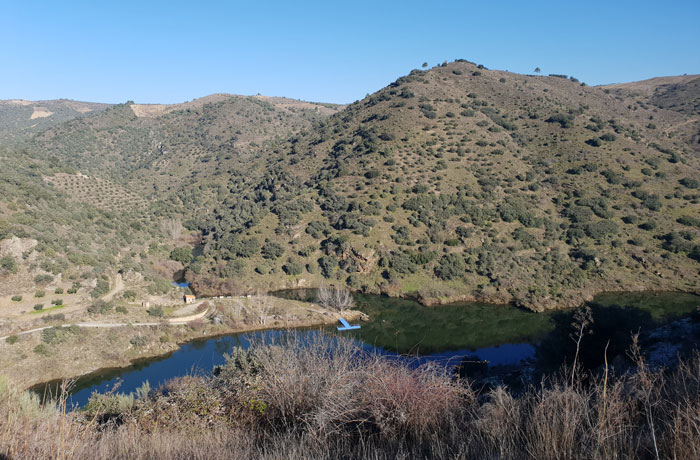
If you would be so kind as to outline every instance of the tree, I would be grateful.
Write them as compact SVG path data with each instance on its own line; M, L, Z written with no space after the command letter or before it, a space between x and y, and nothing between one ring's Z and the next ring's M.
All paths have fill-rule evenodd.
M428 67L428 63L426 62L425 61L422 65L422 68L424 68Z
M538 67L537 66L534 70L535 73L539 74L541 73L541 69Z
M14 258L8 255L0 258L0 271L4 271L10 273L17 273L18 269L18 265Z
M191 248L187 247L177 247L172 250L170 254L170 259L180 262L184 264L187 264L192 261L193 256Z
M268 259L276 259L282 256L284 252L284 248L277 243L273 242L266 242L266 244L262 247L261 251L263 258Z
M338 264L338 259L332 256L322 256L318 261L319 266L324 277L329 278L333 273Z

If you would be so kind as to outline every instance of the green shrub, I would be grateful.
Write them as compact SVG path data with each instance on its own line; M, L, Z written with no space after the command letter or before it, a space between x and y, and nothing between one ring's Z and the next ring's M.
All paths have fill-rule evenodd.
M193 258L192 249L189 247L177 247L172 250L169 257L173 260L180 262L186 265L191 262Z
M128 313L128 309L125 307L120 305L115 308L115 310L117 313L126 314Z
M690 226L692 226L700 228L700 218L698 218L690 216L682 216L677 219L677 222L683 225Z
M5 340L6 343L12 345L18 342L18 336L16 335L9 335Z
M155 276L150 280L151 282L147 289L149 294L154 295L164 294L170 291L173 287L171 281L159 276Z
M561 128L570 128L574 126L574 116L565 114L556 114L545 120L545 122L550 123L556 123L560 124Z
M64 292L63 288L59 288L61 287L55 289L54 294L59 294L59 295L64 293Z
M61 299L55 299L50 302L54 305L57 306L63 305L63 300Z
M45 296L45 292L41 290L40 291L36 291L34 295L37 298L41 298Z
M15 302L19 302L22 301L22 296L19 295L15 295L11 297L11 300Z
M87 309L88 312L92 314L105 314L113 308L113 304L110 302L106 302L102 300L97 300L91 305Z
M76 325L72 325L68 327L55 326L45 329L41 331L41 341L47 344L54 345L64 342L71 335L77 336L82 332L80 328Z
M696 189L700 188L700 182L698 179L692 178L684 178L679 181L683 186L684 186L691 189Z
M3 271L14 274L18 272L19 267L15 259L11 256L7 255L7 256L0 257L0 271ZM0 235L0 239L2 238Z
M40 304L35 304L33 308L35 311L39 311L43 310L44 306L45 305L38 303Z
M135 347L143 347L147 345L148 343L148 339L144 336L139 335L132 337L130 340L130 344Z
M163 317L164 315L164 311L162 307L163 306L157 305L148 309L147 312L150 316L159 317Z
M107 294L110 290L110 283L107 281L102 279L98 279L96 286L91 293L91 298L98 298L103 296Z
M318 264L321 270L322 275L327 278L331 277L335 269L338 265L338 259L335 257L326 255L318 259Z
M304 267L299 261L290 260L282 266L282 268L286 274L291 276L300 275L303 271Z
M441 258L440 262L435 268L435 273L438 278L445 280L451 280L463 277L466 270L466 265L462 257L456 254L447 254Z
M52 275L48 274L40 274L35 277L34 280L36 284L47 284L51 282L54 278Z
M395 272L402 274L410 274L415 273L416 267L413 261L410 256L402 252L396 252L391 255L389 265Z
M41 343L34 347L33 352L37 354L45 356L49 356L50 353L48 348L45 344Z
M261 253L264 259L276 259L282 256L284 252L284 248L280 244L273 242L266 242L261 249Z

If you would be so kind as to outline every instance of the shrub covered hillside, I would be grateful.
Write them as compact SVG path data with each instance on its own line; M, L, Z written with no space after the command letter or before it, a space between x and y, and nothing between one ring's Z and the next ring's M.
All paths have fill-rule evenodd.
M416 296L430 302L474 298L498 301L514 301L538 309L581 302L582 298L603 290L667 289L696 290L700 279L700 146L697 142L700 120L698 114L653 106L654 94L589 86L564 76L528 76L489 70L462 60L425 71L415 71L266 153L267 166L251 177L232 176L222 199L200 226L206 242L205 254L193 260L188 276L201 290L220 289L225 279L230 290L253 286L280 287L321 283L325 278L367 291Z
M282 98L254 97L215 94L182 104L164 105L141 105L130 102L113 106L108 110L95 116L76 119L44 131L32 139L27 148L58 160L87 174L95 174L125 183L151 196L163 196L163 192L185 183L200 185L205 178L226 175L255 163L256 157L271 150L269 146L272 141L286 138L291 134L310 127L313 120L324 118L337 111L338 107L330 104L316 104Z
M267 144L276 138L280 140L336 111L338 106L276 98L214 95L184 104L168 105L138 105L130 103L113 106L62 101L35 102L23 101L0 101L0 212L0 286L6 295L42 289L49 281L69 278L86 280L118 271L152 275L151 265L167 261L171 246L191 242L190 233L182 224L185 218L191 219L189 229L196 229L196 220L207 212L206 203L218 202L223 195L221 189L231 175L256 167ZM31 119L37 106L42 116ZM184 183L190 188L180 193ZM36 125L25 126L29 120Z
M62 99L60 100L38 101L14 100L0 100L0 141L16 143L33 134L71 119L99 112L108 108L109 104L92 103Z
M591 87L565 75L529 76L490 70L463 60L412 73L347 108L276 98L216 95L173 106L125 104L54 126L30 139L25 146L34 161L53 168L43 179L72 200L110 212L135 213L151 228L167 218L202 236L202 245L181 260L197 293L226 294L340 283L357 290L412 296L429 303L474 299L500 302L513 301L534 309L573 305L599 291L644 289L697 291L700 281L700 118L697 110L698 76L672 77L606 87Z

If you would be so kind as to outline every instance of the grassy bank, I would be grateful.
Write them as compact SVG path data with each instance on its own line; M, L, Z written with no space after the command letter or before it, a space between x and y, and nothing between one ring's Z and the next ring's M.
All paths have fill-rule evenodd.
M36 398L0 382L0 411L9 415L0 420L0 455L10 459L57 458L96 459L352 458L577 459L700 458L700 353L670 371L650 370L634 348L635 368L619 376L607 369L585 381L569 369L516 396L503 387L481 391L433 366L415 368L363 352L346 340L331 347L323 341L291 347L259 346L247 351L235 350L227 363L210 378L188 377L174 380L155 392L147 388L135 395L96 395L83 413L64 413L64 406L42 406Z

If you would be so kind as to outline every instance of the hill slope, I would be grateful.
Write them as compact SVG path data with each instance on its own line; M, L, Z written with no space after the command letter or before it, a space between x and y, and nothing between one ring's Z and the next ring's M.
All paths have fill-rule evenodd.
M277 98L213 95L186 103L173 105L152 105L120 104L52 125L28 139L30 133L16 127L17 141L0 140L0 157L3 162L0 204L0 283L8 294L32 291L32 280L45 275L88 278L109 272L133 270L150 277L152 266L166 261L171 248L189 241L189 232L181 226L184 216L197 217L198 206L183 207L175 195L184 185L189 185L190 202L195 204L201 191L226 181L232 171L242 171L257 164L255 158L275 136L284 139L298 129L311 127L312 121L338 111L337 106ZM31 246L31 250L14 251L13 246Z
M61 99L60 100L38 101L16 100L0 100L0 140L7 142L12 141L17 142L25 137L61 123L87 114L99 112L108 108L110 104L84 102Z
M326 278L368 291L417 296L429 302L479 298L494 301L515 301L536 309L577 303L601 290L646 289L698 289L698 233L700 193L696 179L700 166L697 147L692 140L700 125L696 115L653 107L603 88L589 87L561 76L537 77L486 70L464 60L423 72L416 71L317 125L314 130L296 137L267 156L267 167L255 177L232 178L226 205L214 209L210 220L200 227L205 237L205 250L192 267L190 277L201 290L314 285Z
M536 310L577 304L599 291L646 289L696 291L700 285L700 143L700 116L685 103L699 94L694 78L686 77L593 88L565 76L529 76L490 70L462 60L424 71L415 71L347 108L275 98L217 95L174 106L124 104L49 128L26 145L44 184L73 203L83 203L143 232L143 242L163 234L154 230L164 219L201 234L201 243L176 258L187 265L185 275L199 293L217 295L341 283L362 291L417 297L427 303L467 299L520 303ZM16 212L4 234L11 235L23 212Z

